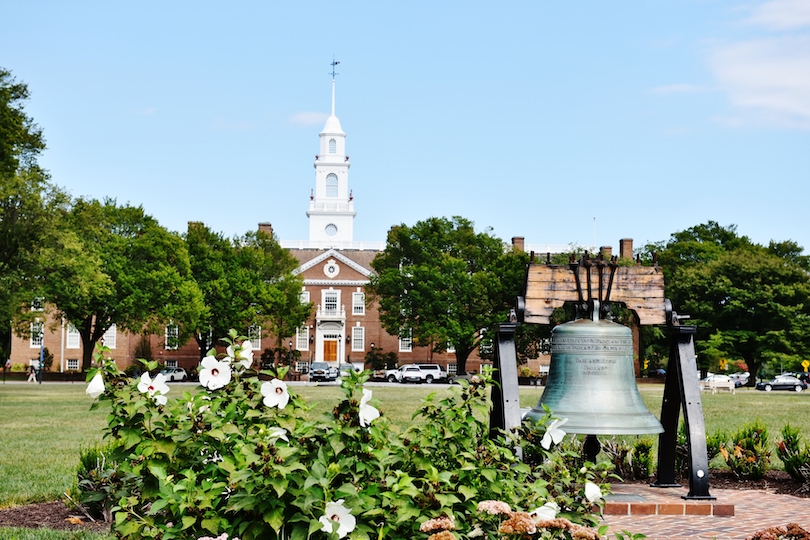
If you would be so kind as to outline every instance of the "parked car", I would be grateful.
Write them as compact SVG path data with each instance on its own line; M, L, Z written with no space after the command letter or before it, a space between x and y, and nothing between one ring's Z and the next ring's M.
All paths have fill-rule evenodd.
M808 383L797 378L791 375L779 375L769 381L761 381L756 383L756 389L768 392L775 390L789 390L800 392L807 389Z
M417 364L423 373L425 382L429 384L435 381L443 381L447 380L447 373L439 364Z
M701 381L701 387L706 386L710 383L726 383L733 382L735 388L739 387L743 384L738 380L734 379L727 375L721 374L710 374Z
M331 368L326 362L314 362L310 365L309 372L309 381L334 381L337 377L336 368L335 368ZM332 369L336 370L332 373Z
M420 383L424 381L426 373L423 373L419 366L415 364L407 364L395 369L386 371L385 377L388 382L398 382L402 383L407 382L415 382Z
M171 382L179 381L182 382L187 380L188 376L186 372L183 368L177 367L168 367L163 369L160 373L164 375L166 381Z
M742 373L734 373L729 375L730 378L736 382L734 383L740 383L736 386L743 386L747 384L750 376L748 372Z
M345 377L348 372L353 370L357 373L363 370L358 366L356 366L352 363L347 362L340 364L339 371L339 377Z

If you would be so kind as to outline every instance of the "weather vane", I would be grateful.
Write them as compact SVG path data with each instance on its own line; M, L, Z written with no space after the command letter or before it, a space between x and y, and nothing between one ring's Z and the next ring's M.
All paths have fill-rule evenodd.
M338 73L335 72L335 67L341 63L339 61L335 61L334 54L333 56L333 60L331 64L332 68L332 73L331 71L332 78L333 80Z

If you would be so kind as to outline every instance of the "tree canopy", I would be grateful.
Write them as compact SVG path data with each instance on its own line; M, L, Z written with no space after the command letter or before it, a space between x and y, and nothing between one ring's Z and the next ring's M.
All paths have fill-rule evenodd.
M38 265L38 251L47 236L54 232L54 217L65 209L68 197L51 185L47 173L37 165L36 158L45 147L42 132L24 110L24 103L29 97L27 85L16 82L7 70L0 68L0 356L7 358L10 346L11 320L20 314L20 305L32 302L37 276L42 275Z
M757 374L767 362L780 362L783 369L801 370L802 353L807 350L810 327L810 283L807 260L795 242L772 242L766 247L752 243L747 237L737 235L735 226L722 227L713 221L673 234L668 243L659 245L659 261L664 271L667 296L672 299L675 309L691 316L690 323L698 327L696 345L700 365L705 369L716 369L720 360L744 360L752 374Z
M202 292L206 309L194 332L202 357L213 346L212 336L227 335L230 328L247 329L254 324L271 331L278 341L278 348L284 338L294 335L295 331L309 316L311 305L300 303L302 279L291 274L298 264L296 259L267 233L260 231L230 240L210 230L203 223L191 223L184 239L190 256L192 274Z
M42 264L48 278L42 281L45 300L55 305L58 312L76 327L81 337L83 348L83 370L90 367L94 347L111 325L135 333L147 332L163 334L166 324L177 325L179 341L184 341L196 327L204 311L202 295L192 276L188 254L182 239L161 226L140 207L118 206L114 200L99 201L79 199L73 205L58 236L42 250Z
M476 233L472 222L458 216L451 218L432 218L418 222L411 227L401 224L389 230L386 249L375 257L372 266L376 272L367 287L370 298L378 301L380 308L380 322L389 333L412 338L414 345L431 347L437 353L454 346L459 374L465 372L466 360L482 339L481 330L507 320L509 312L523 288L528 254L507 249L502 241L488 232Z

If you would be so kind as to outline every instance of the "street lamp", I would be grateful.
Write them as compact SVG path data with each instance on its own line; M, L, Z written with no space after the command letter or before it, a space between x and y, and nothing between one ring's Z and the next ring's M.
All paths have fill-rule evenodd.
M288 344L289 348L288 361L288 365L291 366L292 364L292 359L293 355L292 350L293 343L291 339Z

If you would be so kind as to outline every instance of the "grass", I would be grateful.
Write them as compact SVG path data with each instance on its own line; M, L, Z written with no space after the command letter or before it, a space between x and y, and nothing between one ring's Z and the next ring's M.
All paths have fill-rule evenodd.
M111 535L86 531L60 531L49 529L9 528L4 528L0 527L0 540L108 540L115 538Z
M90 412L91 400L84 394L85 384L57 384L40 385L0 384L0 431L2 438L0 445L0 508L33 502L55 500L73 485L80 447L100 443L108 412L104 407ZM742 388L735 393L701 394L705 420L708 434L719 431L734 432L746 424L759 419L768 427L772 441L779 437L782 427L788 423L806 433L810 433L810 416L805 412L810 401L810 393L776 392L767 393ZM386 416L403 430L413 422L412 417L426 395L435 392L440 396L448 389L427 385L393 385L373 388L374 396ZM315 415L329 412L343 394L336 386L294 386L291 391L304 397ZM639 390L647 406L657 417L660 413L663 385L640 385ZM520 387L521 407L531 407L537 404L543 389L535 387ZM66 539L95 540L94 536L72 536L68 533L47 532L40 536L30 536L34 540ZM29 538L28 533L12 532L17 530L0 528L0 538Z

